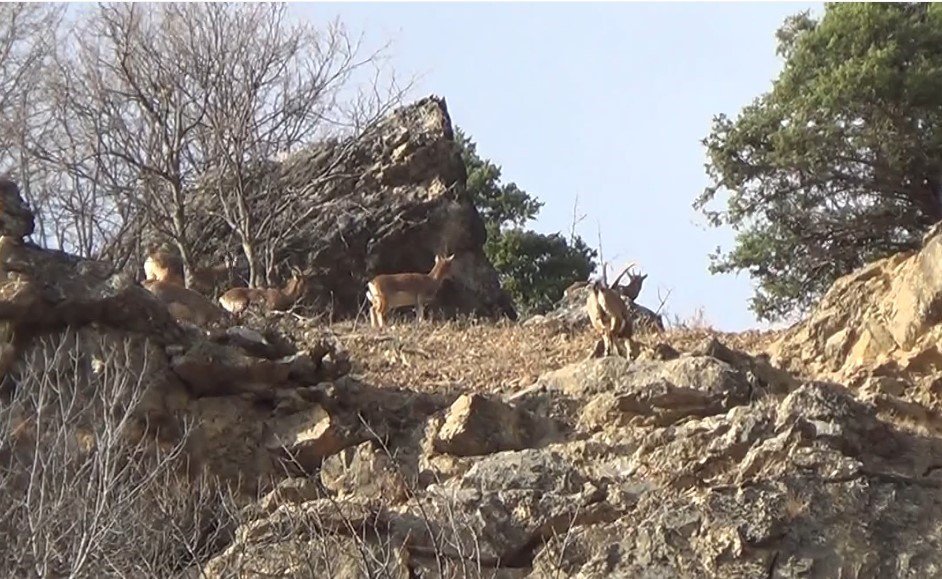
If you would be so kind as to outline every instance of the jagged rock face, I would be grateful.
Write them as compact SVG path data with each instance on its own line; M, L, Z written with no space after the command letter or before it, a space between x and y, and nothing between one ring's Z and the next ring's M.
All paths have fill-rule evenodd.
M712 342L672 360L631 363L616 357L581 362L541 377L535 386L501 401L464 396L429 416L427 432L418 432L410 444L423 440L422 457L406 456L367 442L325 462L324 489L299 493L294 482L266 497L257 516L244 524L233 545L206 568L210 576L222 576L245 563L245 552L263 569L279 568L282 557L266 554L264 544L316 568L323 558L304 545L321 533L344 545L355 536L364 536L359 547L377 560L359 571L383 573L380 564L436 576L577 577L680 576L723 577L830 577L849 572L853 576L934 576L942 571L942 507L937 466L942 458L942 438L905 431L879 417L877 409L840 385L796 382L767 363ZM552 436L520 437L522 419L563 425ZM392 463L424 471L403 495ZM327 489L344 499L328 516ZM342 512L349 522L341 526L332 520ZM379 488L394 489L379 497Z
M17 185L10 180L0 180L0 235L13 237L20 240L32 234L34 230L34 218L20 195Z
M942 372L942 324L942 234L928 237L922 250L901 253L873 263L837 280L810 316L787 331L770 349L775 362L797 372L841 380L856 380L875 370L884 373L900 372L912 375L936 375Z
M462 313L516 318L510 297L501 290L496 272L482 251L487 234L480 216L465 194L466 175L444 99L430 96L394 112L358 142L328 142L300 152L281 163L272 163L269 170L276 189L309 191L299 212L310 215L293 227L279 256L316 272L306 299L315 309L331 309L338 317L357 313L363 302L368 280L380 273L429 272L437 252L456 254L451 277L440 290L436 306L447 314ZM227 239L226 231L210 221L195 221L194 232L210 239ZM341 174L325 181L324 174L338 162L344 154ZM212 252L219 258L229 248L215 247Z

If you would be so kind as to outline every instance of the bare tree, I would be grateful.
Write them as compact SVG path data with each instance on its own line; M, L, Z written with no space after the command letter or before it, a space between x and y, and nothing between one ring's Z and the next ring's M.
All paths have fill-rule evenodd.
M288 24L284 6L248 5L234 9L212 4L192 8L204 24L208 57L204 61L210 70L200 76L212 82L204 89L211 97L206 117L208 150L214 166L209 187L217 197L219 214L238 239L249 267L249 286L270 285L276 264L273 258L282 233L292 228L283 218L296 208L296 192L278 187L272 160L282 158L317 139L363 131L402 99L405 90L381 64L386 47L364 52L362 38L355 38L337 21L319 30L308 24ZM360 72L372 72L365 87L354 82ZM346 102L341 95L353 86L356 95ZM291 215L295 219L305 217L303 212Z
M205 165L205 152L200 148L196 133L205 117L209 96L199 88L207 83L196 76L202 71L194 65L203 51L196 29L199 24L188 19L184 5L168 4L146 6L122 4L99 6L86 18L73 36L76 51L65 63L72 73L68 88L69 115L80 122L82 130L73 132L99 153L94 178L127 185L125 194L132 199L149 226L173 242L183 259L185 276L190 281L193 263L187 229L188 194L194 180Z
M9 173L19 184L21 191L31 205L40 213L47 208L48 190L45 186L45 168L28 153L33 140L44 138L49 129L49 118L44 106L46 102L42 72L53 56L62 9L53 5L17 3L0 4L0 172ZM41 221L38 225L37 235L41 243L46 239L45 223Z
M314 209L303 202L313 188L349 176L347 156L357 151L357 139L393 108L413 84L400 84L389 62L388 45L369 50L364 41L339 23L290 22L284 5L182 4L92 6L73 14L68 34L58 35L63 8L13 4L0 9L0 80L0 170L12 171L38 215L37 241L87 257L104 257L121 265L139 256L146 236L169 241L181 256L188 286L202 251L219 252L220 228L228 230L225 240L240 248L248 263L250 285L271 284L285 244ZM288 186L278 180L278 163L304 147L327 140L340 144L307 183ZM195 226L194 216L212 219L213 228Z
M40 342L27 352L17 369L18 383L11 398L0 399L0 540L4 546L0 558L2 576L57 576L88 577L105 575L167 577L207 558L229 507L228 494L217 489L209 480L187 475L184 451L190 428L185 424L169 437L144 419L143 404L153 388L146 344L141 340L92 337L70 332Z

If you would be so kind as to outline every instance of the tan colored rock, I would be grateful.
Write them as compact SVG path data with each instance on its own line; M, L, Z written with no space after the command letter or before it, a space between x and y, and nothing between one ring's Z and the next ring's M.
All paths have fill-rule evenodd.
M392 504L398 503L408 498L408 490L405 479L400 472L400 468L384 450L367 441L355 447L348 447L326 458L320 468L320 478L324 487L342 497L354 495L369 499L382 499Z
M939 348L942 294L942 235L928 237L922 250L905 252L874 262L836 281L809 317L790 329L770 347L774 362L793 371L816 377L840 380L850 379L888 364L898 364L903 371L914 373L934 373L942 371L942 352Z
M721 413L734 406L746 403L762 386L750 384L748 376L727 363L710 356L687 356L667 361L629 361L620 357L586 360L546 374L539 379L537 387L520 397L520 406L556 415L578 430L593 432L613 426L623 426L629 423L640 424L666 425L689 418Z
M276 453L284 452L291 462L296 462L306 473L313 473L323 458L339 452L346 447L354 445L362 441L362 435L347 427L321 407L315 405L307 410L286 416L273 419L268 425L270 432L266 444L267 449Z
M462 456L483 455L505 450L520 450L536 443L547 428L523 410L512 407L502 402L477 394L461 395L451 406L446 413L444 422L438 430L432 446L436 452Z
M282 481L259 502L260 509L266 513L272 513L285 504L298 505L322 498L325 494L322 488L315 479L304 477L293 477Z

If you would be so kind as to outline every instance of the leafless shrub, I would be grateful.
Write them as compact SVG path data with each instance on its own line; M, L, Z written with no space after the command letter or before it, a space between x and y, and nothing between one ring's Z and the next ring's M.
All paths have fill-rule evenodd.
M206 140L213 172L209 187L217 198L219 214L239 241L249 267L250 287L273 283L274 258L280 235L294 228L286 226L284 217L297 208L298 192L277 187L269 160L286 157L299 148L320 139L364 132L398 103L405 89L398 86L394 76L382 64L385 47L373 52L364 51L362 39L351 35L341 22L333 22L318 31L311 26L287 24L285 6L249 5L237 11L209 4L194 9L193 16L203 21L213 47L203 62L209 84L203 89L210 97L206 118ZM345 100L344 93L358 88L354 81L359 73L374 70L366 93L360 88ZM320 177L327 178L347 157L339 154ZM302 212L291 215L291 221L308 217Z
M5 3L0 6L0 138L0 173L7 173L18 182L21 192L30 204L41 209L47 206L49 190L45 182L47 175L46 168L29 153L33 142L44 137L49 131L48 93L44 84L43 72L53 58L61 9L48 4ZM45 238L45 223L38 223L38 237Z
M12 171L39 216L36 242L86 256L108 258L121 266L141 253L142 238L169 240L181 254L188 283L197 263L218 258L221 233L192 218L209 216L229 235L225 242L241 247L249 266L251 284L273 283L277 248L295 223L308 217L296 205L308 191L277 189L268 178L273 162L321 139L362 134L402 99L412 82L400 85L388 63L387 46L372 50L340 23L290 22L285 5L273 4L103 4L69 12L69 27L59 25L64 9L54 6L7 4L0 11L0 154L0 170ZM314 188L335 177L350 155L347 150L312 177Z
M103 338L90 345L88 339L70 333L40 342L28 352L18 367L13 394L0 404L0 541L5 546L0 555L0 573L5 576L67 576L84 577L108 575L167 577L206 559L225 537L228 498L208 478L189 475L184 451L189 431L188 424L170 437L148 421L142 411L150 386L146 352L127 339L115 344ZM101 352L98 358L87 355L90 350Z

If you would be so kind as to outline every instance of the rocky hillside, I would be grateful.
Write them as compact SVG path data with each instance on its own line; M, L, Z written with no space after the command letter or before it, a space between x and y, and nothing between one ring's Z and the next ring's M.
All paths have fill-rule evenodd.
M937 427L935 297L942 289L933 266L938 238L931 238L922 251L885 260L841 280L810 319L783 334L766 354L764 335L721 336L652 329L641 338L647 347L639 360L585 359L595 338L577 320L528 325L469 321L392 326L381 332L350 322L330 326L289 316L208 331L178 324L127 272L24 244L32 222L12 183L0 187L0 260L4 269L0 295L5 376L0 401L0 444L2 520L0 538L17 555L0 558L5 576L17 576L45 565L61 574L236 577L679 577L927 577L942 574L942 438ZM106 497L88 493L112 465L158 465L179 459L186 477L123 495L128 476L115 474ZM39 481L56 481L55 456L69 476L58 484L43 482L57 508L46 511L25 492ZM133 454L95 462L121 446L116 441L131 441ZM115 401L127 399L128 414L115 422ZM127 555L128 537L149 548ZM93 536L64 530L80 524Z

